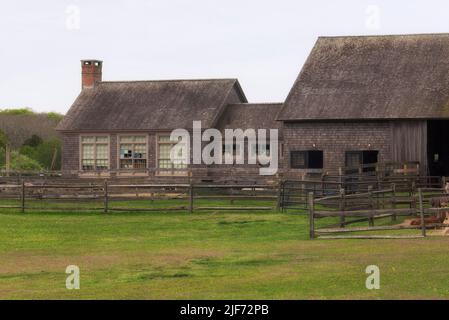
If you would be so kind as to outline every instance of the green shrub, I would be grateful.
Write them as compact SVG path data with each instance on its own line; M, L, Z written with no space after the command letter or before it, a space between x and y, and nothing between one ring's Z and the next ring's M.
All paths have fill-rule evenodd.
M25 155L21 154L17 151L13 151L12 153L11 151L11 170L23 171L30 170L40 170L43 168L42 167L37 161L30 158ZM2 169L5 169L5 164L2 164Z

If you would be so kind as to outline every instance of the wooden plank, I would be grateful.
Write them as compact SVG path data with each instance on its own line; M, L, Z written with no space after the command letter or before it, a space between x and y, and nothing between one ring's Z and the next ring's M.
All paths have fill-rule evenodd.
M25 202L26 192L26 188L25 190L26 186L24 180L22 180L21 191L21 212L24 213L25 213Z
M421 224L422 236L425 237L426 235L426 231L424 214L423 203L422 190L420 189L418 190L419 204L419 208L421 220Z
M408 230L421 229L421 226L409 226L401 225L399 226L382 226L364 227L342 228L326 228L318 229L317 228L316 233L340 233L357 232L372 231L393 230Z
M156 212L175 211L182 211L187 210L189 209L185 206L180 206L182 207L176 207L156 208L136 208L116 207L111 207L110 206L109 211L128 212Z
M347 217L369 217L370 215L393 214L393 213L398 214L413 214L417 211L415 209L405 208L394 209L396 210L388 209L365 210L347 211L315 211L315 217L338 217L344 215Z
M315 219L314 212L314 193L312 192L311 191L308 195L308 199L309 217L309 235L310 239L314 239L315 238L315 234L314 219Z
M195 210L223 210L236 211L255 210L274 210L274 208L272 207L195 207Z
M421 235L413 236L405 236L381 235L347 235L345 236L318 236L318 239L416 239L425 238Z

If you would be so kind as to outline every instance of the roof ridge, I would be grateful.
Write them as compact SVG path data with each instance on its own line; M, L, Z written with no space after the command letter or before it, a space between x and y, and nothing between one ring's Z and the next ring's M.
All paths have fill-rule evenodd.
M205 78L201 79L166 79L146 80L127 80L107 81L103 81L99 82L99 84L116 83L132 83L153 82L172 82L193 81L230 81L230 80L234 81L239 80L236 78Z
M449 36L449 32L445 32L447 33L421 33L401 34L387 34L367 35L348 35L328 36L319 36L318 39L335 38L359 38L380 37L402 37L423 36L443 36L441 35Z

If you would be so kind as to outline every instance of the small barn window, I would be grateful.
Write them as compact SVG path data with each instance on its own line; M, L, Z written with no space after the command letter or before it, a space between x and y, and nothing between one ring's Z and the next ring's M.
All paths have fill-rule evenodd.
M109 170L109 136L81 136L81 166L82 170L90 171L93 170Z
M119 157L120 165L119 164L120 169L143 169L147 168L147 139L145 135L140 136L120 136L119 141L119 147L120 153Z
M379 151L375 150L366 150L364 151L346 151L345 156L345 164L348 170L356 169L362 166L364 172L374 171L375 169L373 165L378 162L378 157Z
M290 162L291 168L298 169L323 169L323 151L317 150L311 150L309 151L291 151L290 156Z

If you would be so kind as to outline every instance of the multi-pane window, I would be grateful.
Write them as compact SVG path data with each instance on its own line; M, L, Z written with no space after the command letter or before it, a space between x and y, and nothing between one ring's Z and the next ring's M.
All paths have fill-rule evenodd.
M107 170L109 167L109 136L81 136L81 164L82 170Z
M164 169L186 169L187 165L186 161L188 156L186 153L186 148L179 148L177 154L175 154L173 159L170 158L170 154L172 149L174 145L178 144L178 143L170 140L170 136L158 136L158 167Z
M141 135L137 136L119 136L119 169L143 169L147 168L147 139L145 135Z
M315 150L309 151L291 151L290 156L290 160L291 168L298 169L323 169L323 151Z

